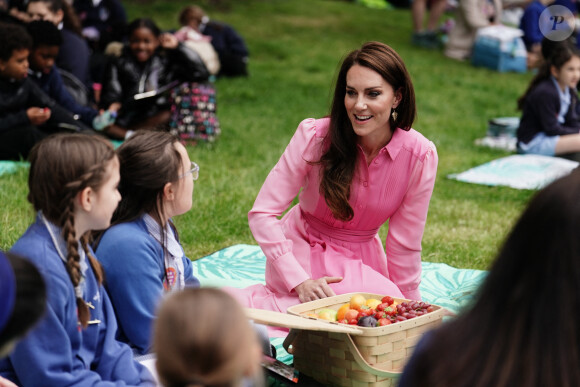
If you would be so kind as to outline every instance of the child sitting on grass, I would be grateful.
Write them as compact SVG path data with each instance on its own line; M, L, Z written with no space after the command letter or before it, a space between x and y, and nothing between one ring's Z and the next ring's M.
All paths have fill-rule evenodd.
M31 80L27 78L29 66L28 58L32 45L32 41L29 35L23 27L12 24L0 24L0 160L13 160L26 159L31 148L39 141L51 133L67 130L77 131L86 129L85 125L75 120L71 114L52 100Z
M0 375L22 386L69 387L153 386L156 382L145 367L135 361L131 350L127 345L116 340L117 324L113 307L102 284L103 277L102 270L88 242L91 231L106 228L121 197L117 189L119 182L119 161L110 142L99 135L69 134L54 134L39 142L30 153L29 192L27 198L37 213L35 220L10 250L29 259L40 271L47 285L48 302L46 315L34 329L20 342L7 360L0 361Z
M258 339L241 307L234 298L223 291L213 288L188 289L172 294L160 306L154 332L154 349L157 355L156 368L161 382L166 386L226 386L230 387L253 386L263 386L264 382L260 364L262 356Z
M56 26L50 21L39 20L28 23L27 30L31 37L33 42L33 46L29 56L29 63L30 67L29 71L30 77L45 93L61 106L68 111L79 116L79 119L88 126L92 128L94 118L100 113L92 107L79 105L70 94L66 88L57 68L55 64L62 42L62 35Z
M576 88L580 78L580 51L567 40L551 48L551 53L536 75L525 93L518 99L518 108L522 110L520 125L517 131L518 153L535 154L550 156L580 152L580 108Z

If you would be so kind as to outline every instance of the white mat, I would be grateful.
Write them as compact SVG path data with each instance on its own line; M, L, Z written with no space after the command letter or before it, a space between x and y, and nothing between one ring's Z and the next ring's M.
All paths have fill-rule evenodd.
M568 174L580 164L578 162L556 157L533 155L512 155L489 162L460 173L447 175L448 178L464 182L494 186L506 186L518 189L528 189L533 190L542 188L558 178L562 177Z

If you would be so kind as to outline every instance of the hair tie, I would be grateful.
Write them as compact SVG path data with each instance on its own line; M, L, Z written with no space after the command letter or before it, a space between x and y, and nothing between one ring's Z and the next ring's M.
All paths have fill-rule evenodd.
M10 320L14 306L16 297L16 281L13 268L4 252L0 252L0 333Z
M83 291L80 285L77 285L75 288L75 294L77 298L83 298Z

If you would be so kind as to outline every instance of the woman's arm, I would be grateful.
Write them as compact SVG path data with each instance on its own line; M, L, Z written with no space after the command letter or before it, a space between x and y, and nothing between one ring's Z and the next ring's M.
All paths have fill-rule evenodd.
M429 142L429 148L425 155L423 160L417 160L410 179L408 190L400 206L390 219L388 233L386 241L386 251L389 275L391 280L397 285L406 299L421 300L419 286L421 279L421 243L427 216L428 208L434 185L437 171L438 157L434 144Z
M250 229L276 273L281 278L287 291L291 292L296 286L310 278L308 273L304 270L294 255L292 249L292 242L285 237L279 218L290 205L304 184L305 178L312 166L306 160L317 161L312 159L313 148L317 146L316 135L316 120L308 119L301 122L290 142L278 162L270 172L263 185L248 216Z

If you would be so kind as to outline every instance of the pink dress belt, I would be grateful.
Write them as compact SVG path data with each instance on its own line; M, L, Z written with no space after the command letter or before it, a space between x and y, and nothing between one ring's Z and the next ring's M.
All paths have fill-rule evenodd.
M320 220L307 212L301 210L301 214L303 218L310 227L313 230L327 238L345 242L360 243L368 242L372 240L378 232L380 228L369 230L347 229L330 226Z

